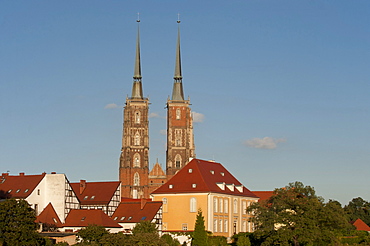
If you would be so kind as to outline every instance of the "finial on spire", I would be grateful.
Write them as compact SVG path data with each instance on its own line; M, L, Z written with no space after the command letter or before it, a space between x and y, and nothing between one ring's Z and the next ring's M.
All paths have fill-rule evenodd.
M184 96L182 84L182 80L181 63L180 44L180 27L178 24L178 33L176 49L176 58L175 65L174 82L172 96L172 100L184 100ZM180 14L178 14L178 18L177 22L179 25L180 21Z
M180 20L180 14L178 12L178 18L177 23L178 23L182 22Z
M140 13L138 11L137 16L138 14L137 22L140 22Z
M140 32L139 21L140 23L139 12L138 15L138 20L137 18L138 26L137 34L136 47L136 56L135 61L134 74L133 79L134 77L134 82L132 90L132 98L143 98L143 94L141 82L142 77L141 75L141 71L140 52Z

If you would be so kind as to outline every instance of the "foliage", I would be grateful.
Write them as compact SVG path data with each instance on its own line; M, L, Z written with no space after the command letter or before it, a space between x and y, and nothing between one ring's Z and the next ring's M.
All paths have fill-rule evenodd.
M156 224L155 224L150 221L140 221L140 222L136 224L132 231L133 235L140 233L153 233L158 234L157 227L156 229Z
M328 245L339 242L339 237L343 232L352 230L353 228L347 221L343 210L338 202L332 201L324 203L322 198L317 196L314 189L309 186L305 186L300 182L291 183L284 188L274 190L274 195L264 202L252 204L247 210L255 215L250 219L254 224L256 229L255 236L263 240L262 245Z
M364 221L367 225L370 225L370 202L366 201L360 197L356 197L358 198L353 198L349 203L349 204L344 207L344 209L350 221L354 221L358 219L359 218Z
M208 245L211 246L228 246L226 237L220 236L209 236L208 239Z
M25 246L26 245L40 245L46 242L36 233L37 225L35 222L36 217L35 212L29 205L25 200L20 200L10 199L0 203L0 243L5 246L8 245L16 246L19 245Z
M202 216L202 211L203 210L199 209L197 214L196 219L194 231L192 234L192 245L195 246L206 246L208 245L207 240L208 239L207 232L205 229L205 222L203 214Z
M176 239L172 238L172 236L168 234L164 234L161 236L161 240L169 246L176 246L180 245L180 242Z
M76 235L82 239L81 241L82 245L86 243L97 243L104 237L102 236L106 235L110 233L102 226L94 225L89 225L85 228L80 230Z
M103 236L99 241L101 245L108 246L123 246L134 245L134 243L131 238L131 236L123 234L124 233L120 232L118 233L110 233Z

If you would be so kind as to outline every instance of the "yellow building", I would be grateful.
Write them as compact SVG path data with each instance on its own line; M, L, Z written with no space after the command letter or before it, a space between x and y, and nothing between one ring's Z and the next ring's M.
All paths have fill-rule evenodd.
M246 211L250 203L258 201L258 197L245 187L230 173L219 163L197 159L193 159L165 184L154 191L151 195L154 201L163 201L163 231L175 232L182 231L193 231L195 224L197 212L200 207L203 212L206 230L210 231L215 235L229 237L235 233L244 232L251 232L254 228L248 220L249 216Z

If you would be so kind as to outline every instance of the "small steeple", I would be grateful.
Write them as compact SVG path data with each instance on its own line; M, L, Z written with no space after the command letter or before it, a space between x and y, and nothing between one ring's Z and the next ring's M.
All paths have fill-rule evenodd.
M141 79L142 79L141 72L140 53L140 33L139 26L140 20L138 15L138 21L137 19L138 25L137 37L136 46L136 55L135 64L133 80L134 79L132 90L132 98L144 99L143 98L143 93Z
M172 100L184 100L184 96L182 84L182 80L181 63L180 43L180 19L177 20L178 26L178 35L177 39L176 56L175 68L174 81L172 96Z

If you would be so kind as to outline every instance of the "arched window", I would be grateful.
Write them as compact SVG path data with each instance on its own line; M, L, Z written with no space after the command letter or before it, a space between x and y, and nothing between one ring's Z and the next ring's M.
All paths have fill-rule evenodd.
M136 132L134 139L134 145L140 145L140 137L139 132Z
M192 197L190 200L190 212L197 212L197 203L196 198Z
M133 161L133 166L136 167L140 167L140 156L137 152L134 156Z
M163 204L167 204L168 201L167 198L162 198L162 200Z
M181 157L178 153L175 158L175 166L176 168L180 168L181 166Z
M175 146L182 146L182 130L180 129L175 129Z
M236 213L237 213L237 199L234 199L233 206L233 212Z
M134 184L132 185L136 186L139 186L140 184L140 178L138 173L136 172L134 175Z
M176 111L176 118L177 120L181 119L181 112L179 108L177 108Z
M141 112L137 111L135 113L135 123L138 124L140 123L140 113Z

